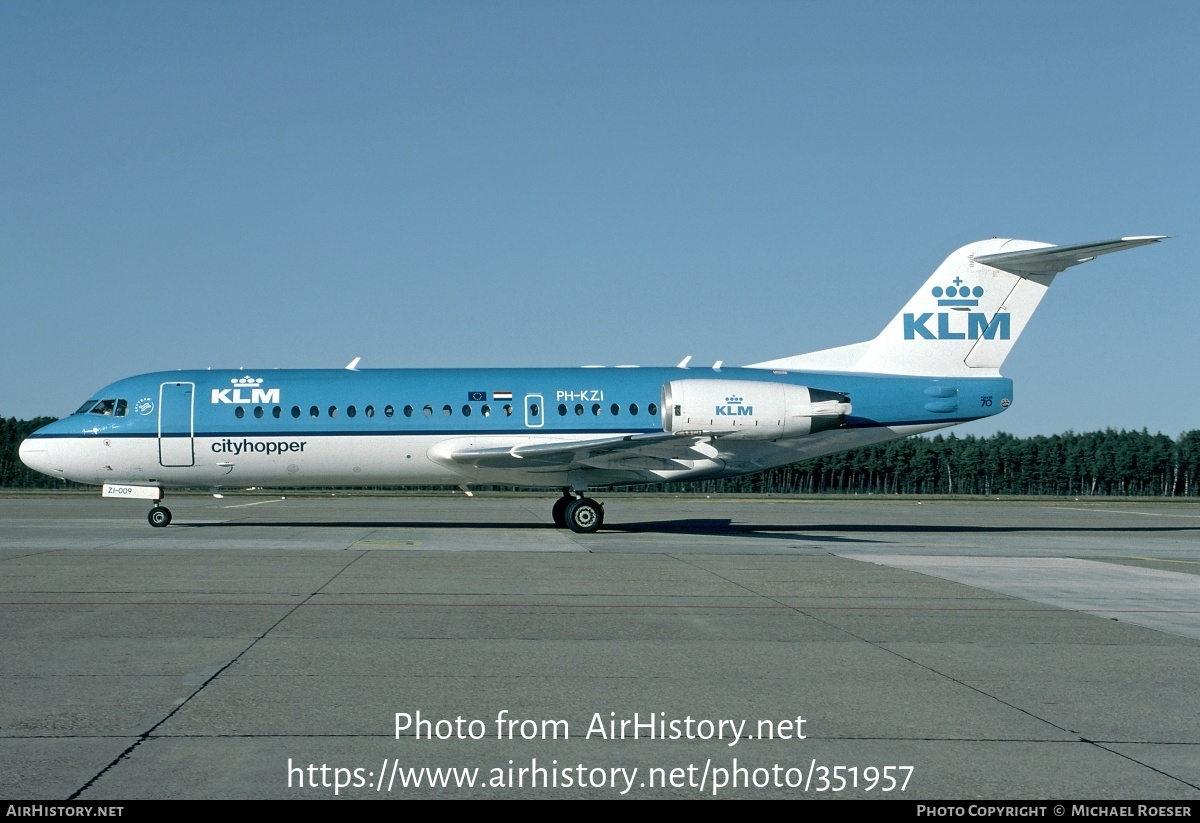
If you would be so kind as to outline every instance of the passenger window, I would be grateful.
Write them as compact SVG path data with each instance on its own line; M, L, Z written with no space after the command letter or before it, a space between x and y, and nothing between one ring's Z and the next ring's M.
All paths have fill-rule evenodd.
M631 403L629 407L629 411L631 415L637 415L639 410L637 403Z
M279 419L281 417L282 411L281 407L275 405L272 410L272 415L275 419Z
M450 417L452 414L452 409L448 404L443 406L442 412L445 417Z
M115 415L113 416L121 417L125 416L127 411L128 405L126 399L118 399L116 403Z
M256 406L254 410L254 417L257 419L261 419L264 414L264 409L260 406Z
M424 417L429 418L432 416L433 412L432 406L427 404L423 408L422 412L423 412Z
M465 404L462 408L462 413L464 417L469 417L472 413L472 409L469 405Z
M353 418L356 416L357 411L355 405L351 405L347 407L347 413L348 417Z
M291 410L291 416L295 419L299 418L301 414L301 409L297 406L293 406Z
M565 416L567 413L567 406L564 404L559 404L557 411L560 416Z
M372 405L368 405L364 411L365 416L369 418L373 418L375 413L374 407Z
M620 405L615 403L610 406L610 411L613 416L618 416L620 412Z
M336 406L331 405L328 410L328 415L331 419L336 418L338 410Z
M310 409L310 417L315 419L319 417L320 411L318 407L314 405Z
M592 407L592 414L595 416L599 416L601 412L601 408L600 404L594 404Z
M489 405L486 404L481 407L481 412L482 416L486 417L490 417L491 410Z
M405 417L412 417L414 409L411 405L405 405L403 412Z
M534 403L529 406L530 417L537 418L540 414L540 408L538 404Z
M244 408L240 406L237 406L234 411L235 416L238 420L244 418L245 412Z
M393 417L394 413L394 407L390 404L385 407L384 412L385 416L389 418Z
M647 410L649 415L653 416L657 415L658 411L656 404L652 403L648 405Z
M584 411L584 406L581 404L576 404L574 411L577 416L583 415Z
M513 408L511 404L505 404L503 409L505 416L511 416L513 413Z

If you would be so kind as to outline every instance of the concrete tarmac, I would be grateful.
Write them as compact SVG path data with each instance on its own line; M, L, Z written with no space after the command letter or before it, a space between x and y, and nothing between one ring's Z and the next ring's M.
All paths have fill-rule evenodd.
M275 496L171 497L175 521L167 530L148 527L143 504L70 495L0 498L0 797L49 800L167 798L654 798L1145 799L1197 801L1200 789L1200 504L1183 502L853 500L606 495L606 529L586 537L552 527L549 496Z

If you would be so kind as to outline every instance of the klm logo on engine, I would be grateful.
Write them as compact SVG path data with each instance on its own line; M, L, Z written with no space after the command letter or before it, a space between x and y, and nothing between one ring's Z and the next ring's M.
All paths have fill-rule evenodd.
M903 335L905 340L923 339L930 340L996 339L1009 341L1011 334L1010 315L1006 312L998 312L989 319L985 313L969 310L979 305L979 299L986 291L980 286L964 286L961 278L955 277L954 285L943 288L937 285L931 290L940 307L952 308L956 311L925 312L920 314L903 313Z
M725 398L725 405L716 405L715 410L715 416L754 416L753 406L741 405L743 402L743 398L736 396L730 396Z
M232 389L211 389L211 403L240 404L276 404L280 402L280 389L276 388L266 389L261 388L264 379L247 376L231 379Z

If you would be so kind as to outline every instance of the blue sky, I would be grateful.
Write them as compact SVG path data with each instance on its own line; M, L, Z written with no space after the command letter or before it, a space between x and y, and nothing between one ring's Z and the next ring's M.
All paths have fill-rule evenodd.
M872 338L955 247L994 235L1068 244L1141 233L1175 235L1165 243L1100 259L1060 276L1002 370L1015 381L1015 403L1007 413L958 432L1031 434L1142 427L1172 435L1200 427L1195 260L1200 138L1200 7L1193 3L621 3L160 3L14 2L0 5L0 264L6 351L0 362L0 416L66 415L101 385L136 373L179 368L340 367L360 355L363 367L627 364L748 363Z

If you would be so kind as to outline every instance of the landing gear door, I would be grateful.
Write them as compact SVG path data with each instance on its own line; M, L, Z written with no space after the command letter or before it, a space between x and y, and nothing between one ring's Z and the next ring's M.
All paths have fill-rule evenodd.
M527 394L525 397L525 425L529 428L537 428L542 427L544 420L544 406L542 394Z
M158 437L160 465L167 467L189 467L194 465L194 382L160 384Z

